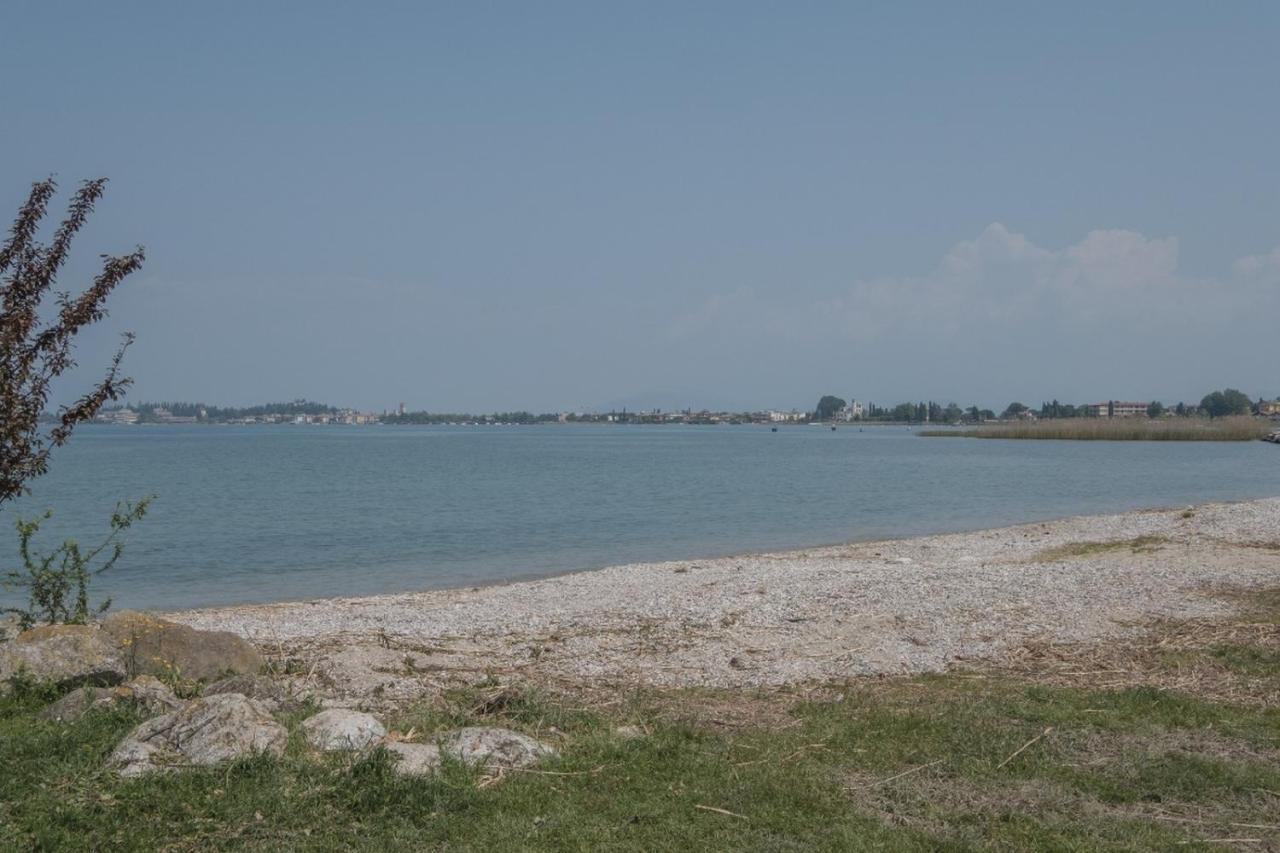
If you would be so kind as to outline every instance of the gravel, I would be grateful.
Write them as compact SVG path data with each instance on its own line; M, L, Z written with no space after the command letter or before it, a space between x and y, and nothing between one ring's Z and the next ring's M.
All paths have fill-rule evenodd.
M298 659L311 685L338 699L410 699L442 686L503 673L538 680L610 685L757 687L858 676L939 671L964 661L993 659L1028 642L1080 643L1130 634L1154 618L1223 616L1233 609L1215 590L1280 584L1280 497L1245 502L1075 518L991 530L703 560L634 564L534 581L481 588L207 609L168 614L168 618L202 629L228 630L247 637L270 655ZM1118 543L1082 556L1046 559L1045 550L1081 543ZM1120 544L1140 537L1156 537L1137 549Z

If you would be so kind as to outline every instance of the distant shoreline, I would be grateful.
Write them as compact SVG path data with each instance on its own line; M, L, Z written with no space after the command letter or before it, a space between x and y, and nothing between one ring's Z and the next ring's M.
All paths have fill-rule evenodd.
M1243 415L1213 419L1199 418L1177 418L1157 419L1142 417L1114 418L1060 419L992 424L971 428L930 429L920 432L922 437L1034 440L1161 441L1250 441L1263 439L1280 427L1276 422L1257 417Z

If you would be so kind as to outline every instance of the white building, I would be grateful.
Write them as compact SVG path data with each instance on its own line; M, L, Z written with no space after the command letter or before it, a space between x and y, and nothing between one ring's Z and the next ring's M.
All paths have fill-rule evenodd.
M838 414L839 418L846 421L852 421L862 419L865 415L865 408L863 402L856 400L851 400L846 406L842 408Z

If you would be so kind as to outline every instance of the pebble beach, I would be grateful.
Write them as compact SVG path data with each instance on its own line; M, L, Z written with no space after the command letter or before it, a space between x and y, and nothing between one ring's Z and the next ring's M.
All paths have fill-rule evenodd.
M1070 518L989 530L710 559L625 565L538 580L475 588L192 610L165 615L198 629L230 630L249 639L270 656L289 661L302 680L335 700L407 700L453 684L510 676L541 683L617 687L772 687L853 677L930 672L999 658L1029 643L1085 643L1132 635L1154 619L1228 616L1234 606L1222 591L1280 585L1280 498Z

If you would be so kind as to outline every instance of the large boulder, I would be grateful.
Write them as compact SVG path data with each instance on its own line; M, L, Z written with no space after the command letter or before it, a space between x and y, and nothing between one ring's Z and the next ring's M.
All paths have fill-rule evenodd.
M442 753L469 765L499 770L525 767L556 752L553 748L529 737L506 729L491 727L470 727L444 733L438 740L439 749Z
M122 650L131 674L145 674L157 676L174 676L193 681L215 680L229 674L255 674L262 668L264 661L256 649L241 637L230 632L200 631L187 626L140 613L126 611L107 617L102 623L102 629L113 638Z
M92 625L48 625L27 630L0 646L0 690L6 690L14 678L23 677L36 682L66 687L85 685L107 686L123 681L127 673L126 661L110 637Z
M386 730L378 720L369 714L345 709L336 708L323 711L303 721L302 728L307 740L314 748L324 751L360 750L369 747L386 736Z
M41 718L67 722L75 721L92 709L107 709L122 706L128 706L149 718L181 709L184 703L174 695L171 690L152 676L140 676L128 683L109 688L88 686L77 688L45 708L40 714Z
M193 700L179 710L142 723L119 744L109 759L109 765L117 769L122 776L131 777L174 768L193 766L209 766L259 753L282 755L288 739L285 728L273 720L264 705L238 694L220 694Z
M283 685L268 677L260 675L233 675L206 685L200 693L205 696L227 693L237 693L260 702L274 713L293 713L302 709L304 703L303 699L293 694Z

